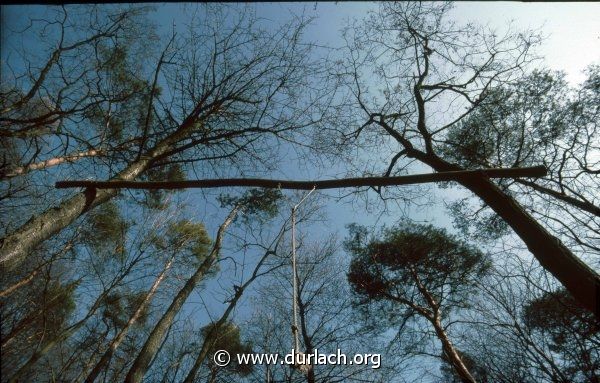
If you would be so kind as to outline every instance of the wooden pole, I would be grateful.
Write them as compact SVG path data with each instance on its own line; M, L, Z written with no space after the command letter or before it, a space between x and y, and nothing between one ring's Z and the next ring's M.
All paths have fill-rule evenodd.
M482 176L492 178L544 177L547 173L546 166L534 166L536 167L486 169L430 173L391 177L369 177L306 181L298 181L267 179L235 178L176 181L132 181L120 180L106 181L84 180L58 181L55 185L58 189L82 187L101 189L147 189L151 190L166 189L237 187L255 187L304 190L341 188L374 186L395 186L436 182L446 182Z

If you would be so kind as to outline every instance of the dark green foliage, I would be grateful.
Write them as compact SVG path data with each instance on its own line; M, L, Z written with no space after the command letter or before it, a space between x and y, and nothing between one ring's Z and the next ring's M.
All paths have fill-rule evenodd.
M255 218L261 221L265 221L274 217L278 211L278 203L282 196L281 190L276 189L250 189L240 196L234 197L228 194L219 195L219 202L221 203L221 207L231 207L237 205L242 206L244 211L243 218L244 220L248 220L251 218Z
M87 217L87 221L81 232L81 238L85 244L89 245L95 252L105 252L109 255L115 255L124 256L126 235L130 225L121 215L118 205L113 202L108 202L93 210Z
M139 65L138 58L128 51L127 47L122 45L114 46L104 46L100 45L99 52L98 74L109 84L111 96L123 102L106 105L95 105L86 116L96 125L98 130L111 142L118 143L125 137L126 133L139 135L139 131L144 127L151 86L146 80L140 79L135 70Z
M366 320L374 323L375 331L393 329L403 336L407 327L409 337L402 337L401 346L403 352L420 354L428 346L422 342L427 336L422 324L432 327L450 361L457 350L449 339L444 323L454 311L470 307L477 283L492 268L490 259L481 251L442 229L427 225L406 222L395 227L383 229L379 236L368 238L366 228L355 225L350 226L350 235L344 246L353 256L349 267L348 280L357 298L356 305ZM463 377L470 375L468 365L466 370L457 363L452 363L456 373ZM411 338L414 330L423 335Z
M107 295L104 300L103 318L107 320L117 329L124 327L129 320L134 314L148 293L144 291L126 293L115 292ZM140 325L144 324L148 314L148 307L145 307L137 321L136 320L135 325Z
M76 306L74 294L78 284L75 281L64 285L57 281L53 280L47 283L34 300L31 300L27 306L28 311L16 324L10 332L2 335L11 337L18 334L18 342L25 344L34 344L37 342L50 342L61 334Z
M106 296L104 300L103 318L108 320L113 323L117 327L122 327L126 323L127 319L124 315L124 309L123 311L121 296L117 293L111 293Z
M472 291L476 281L491 268L491 262L482 252L449 234L445 230L436 228L430 225L404 224L394 228L382 230L381 239L371 239L367 242L365 235L365 229L357 226L350 227L351 237L346 243L346 249L352 253L353 257L348 275L348 279L355 292L360 296L370 299L386 299L390 296L400 296L409 299L417 278L434 296L443 290L445 295L439 295L439 299L445 303L460 307L468 306L468 296ZM421 304L422 298L416 303Z
M252 372L252 365L248 364L237 364L235 354L243 354L252 353L252 345L248 343L243 343L241 339L240 328L232 322L226 322L220 325L216 321L205 326L201 330L201 334L204 339L210 343L210 347L208 352L209 360L213 361L213 354L219 350L226 350L231 356L231 363L226 367L231 371L243 376Z
M476 213L473 211L474 207L469 204L469 198L465 198L448 204L448 209L453 219L453 223L455 228L460 231L463 235L468 236L476 240L491 241L497 240L511 231L506 221L492 211L488 210L484 212L480 211Z
M135 312L140 306L146 298L148 293L147 291L140 291L138 292L131 293L126 296L127 305L126 306L128 313L129 317L132 317ZM143 326L146 322L148 318L149 314L149 306L147 305L142 309L140 314L134 325L139 326Z
M154 167L146 171L142 179L149 181L183 181L187 179L184 171L179 164L170 164L168 165ZM152 209L161 210L165 209L168 205L165 199L168 195L178 191L176 190L148 190L144 192L145 198L144 205Z
M179 253L187 254L197 260L197 262L202 262L206 257L210 250L211 240L203 224L201 223L195 223L188 220L181 220L170 225L166 232L167 250L176 251Z
M181 261L186 269L195 268L206 259L211 249L212 241L205 227L202 223L197 223L186 219L182 219L174 222L170 222L164 231L152 236L151 240L157 251L170 255L176 255L176 258ZM219 268L216 266L212 268L212 272L216 272Z
M468 353L457 351L466 367L478 383L492 383L487 370L478 364L476 358ZM443 378L443 383L461 383L463 382L449 362L447 356L442 352L441 358L443 362L440 368Z
M523 307L523 320L528 329L542 336L549 344L550 349L559 355L565 364L563 373L574 382L596 382L600 381L600 325L592 314L578 305L566 290L562 289L554 292L549 292L538 298L532 300Z
M476 110L462 121L450 128L439 151L443 158L467 169L523 167L544 164L553 170L549 162L560 157L557 153L557 147L561 141L572 139L574 130L569 128L573 121L570 107L571 93L562 73L535 71L514 82L500 87L492 88L486 92ZM450 206L450 213L454 219L454 223L460 230L478 240L495 240L509 233L507 224L490 210L468 205L461 200ZM497 180L505 193L512 194L510 190L506 187L511 180Z
M74 292L78 284L73 282L64 285L53 280L44 292L41 304L42 314L43 328L51 334L60 335L61 331L76 307ZM52 339L51 335L48 339Z
M147 88L147 83L137 78L134 65L132 65L133 59L125 46L121 45L110 47L99 45L99 55L103 62L99 69L106 72L111 78L114 84L120 87L118 95L122 97L132 94L141 92Z
M144 124L151 86L147 81L140 79L136 73L136 68L139 64L139 60L122 45L109 46L100 44L97 52L99 63L96 69L99 76L105 83L110 97L120 101L111 103L96 104L87 110L84 115L98 130L108 142L115 143L122 141L127 134L139 134L136 130Z
M523 320L530 329L547 332L551 336L553 343L553 349L558 350L565 346L574 332L587 336L599 333L600 329L591 313L583 308L575 302L571 295L566 290L562 289L561 290L543 295L543 296L528 302L523 311Z
M564 111L569 99L567 95L568 87L563 74L547 72L536 71L512 84L503 87L490 89L483 98L478 108L463 121L451 128L446 137L446 145L440 148L444 157L466 168L529 166L540 163L543 148L554 145L557 139L569 134L567 117Z
M344 243L344 248L349 252L354 255L362 254L366 250L365 245L369 240L369 232L366 227L355 223L352 223L346 226L348 230L348 235Z
M144 175L144 179L148 181L181 181L186 180L185 173L179 164L169 164L167 165L162 165L153 167L149 169Z

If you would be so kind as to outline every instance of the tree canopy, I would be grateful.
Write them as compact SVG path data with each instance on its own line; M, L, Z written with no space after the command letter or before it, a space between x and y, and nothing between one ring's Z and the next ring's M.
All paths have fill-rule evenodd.
M249 382L598 382L600 378L600 193L600 132L598 128L600 65L589 63L582 82L574 84L567 73L551 69L539 52L547 41L544 29L493 28L479 21L465 22L449 2L385 2L374 4L292 4L290 14L274 16L275 4L234 4L3 6L0 94L0 290L2 381ZM282 360L292 347L304 354L315 352L363 356L363 363L314 364L301 370L284 363L245 364L237 361L236 354L275 354ZM326 14L325 8L354 13L337 34L324 36L341 17ZM218 366L212 356L221 349L231 353L231 365Z

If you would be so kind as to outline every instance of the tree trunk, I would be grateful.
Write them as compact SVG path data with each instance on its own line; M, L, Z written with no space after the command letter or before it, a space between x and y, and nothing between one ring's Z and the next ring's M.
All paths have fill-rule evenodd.
M90 317L92 317L101 306L109 292L122 281L125 276L129 274L129 273L133 264L124 271L113 280L106 290L103 290L101 294L97 297L85 316L81 319L68 327L61 333L45 343L40 344L41 348L35 350L31 356L23 366L19 368L9 381L11 383L20 381L21 376L26 372L57 345L68 339L82 327Z
M208 378L207 383L214 383L216 382L216 378L218 373L218 369L217 368L213 368L212 370L211 368L211 373Z
M269 255L274 254L275 253L268 249L258 262L251 276L243 285L236 288L235 295L229 304L226 310L215 324L203 342L202 347L193 365L183 383L193 383L199 369L209 352L209 351L213 346L214 332L218 330L221 326L225 324L230 315L233 311L246 288L258 277L258 273L260 269Z
M434 298L427 288L422 282L414 268L410 267L410 271L417 288L426 301L431 310L431 314L426 313L422 314L434 327L437 337L441 341L443 351L448 361L464 383L476 383L476 381L473 377L468 369L464 364L459 354L451 342L442 325L440 315L440 304Z
M118 189L109 189L97 190L93 188L89 188L64 201L57 207L51 208L31 219L15 231L5 237L1 240L0 257L0 266L7 266L12 267L18 264L43 241L58 233L73 222L80 216L91 209L109 200L117 195ZM131 163L123 170L116 175L112 180L133 180L148 169L154 159L158 158L168 152L174 150L176 143L186 137L195 129L198 111L193 111L183 122L177 130L159 142L145 155L138 160ZM209 109L214 110L215 106Z
M521 179L517 179L516 182L523 185L530 187L535 190L539 192L550 196L594 215L600 218L600 208L592 203L586 200L580 199L575 198L568 195L563 192L556 191L547 187L539 185L534 182L526 180Z
M28 326L33 323L37 320L39 320L39 316L43 315L43 309L39 309L35 313L31 313L27 315L23 318L14 326L12 328L8 334L3 335L0 344L0 349L5 349L12 343L16 336Z
M209 350L212 346L213 342L213 337L215 334L211 331L208 337L204 341L201 349L191 369L183 382L188 383L194 382L197 373L201 365L205 360ZM214 327L217 328L224 323L220 319Z
M461 185L467 188L476 195L508 224L523 241L534 256L546 270L550 272L571 294L578 303L591 312L600 320L600 277L597 272L584 263L555 237L551 234L520 206L516 200L504 192L488 178L481 176L455 180ZM420 155L414 157L439 172L463 170L462 169L435 156L425 155Z
M40 271L44 267L49 264L52 263L55 257L63 255L73 247L73 243L70 239L65 246L56 253L51 256L50 260L44 262L39 265L26 276L17 282L14 283L10 286L5 288L4 290L0 291L0 299L10 295L23 286L29 284ZM4 303L0 302L0 306Z
M106 338L110 331L110 327L105 323L106 328L102 335L97 338L99 341L96 342L96 346L93 352L89 356L85 362L83 366L78 369L78 373L74 380L71 376L70 382L71 381L74 383L81 383L84 378L86 374L93 365L94 364L95 356L99 354L103 348L101 340ZM68 374L69 370L73 363L77 362L77 357L81 357L81 352L78 348L74 348L72 355L69 362L61 369L61 374ZM87 340L91 339L95 335L91 333L79 344L85 344ZM67 380L62 375L58 375L58 381Z
M383 186L429 182L454 181L467 188L479 197L505 221L525 243L531 252L545 269L555 276L580 304L600 319L600 276L576 256L556 238L543 227L512 198L501 190L489 179L491 169L486 171L474 171L434 176L420 175L401 177L391 177L386 181L382 181L381 177L318 181L290 181L247 179L207 180L190 181L179 183L142 183L118 182L117 186L129 188L152 189L194 187L247 186L275 187L297 189L312 189L316 185L318 189L365 186ZM465 172L462 168L447 162L434 155L429 155L410 148L408 155L430 166L438 172ZM56 184L61 187L69 187L88 184L100 187L110 187L110 182L86 181L64 181ZM501 176L511 176L507 173ZM519 177L523 175L511 175Z
M100 373L108 363L124 339L129 329L137 322L143 311L148 305L160 285L164 279L173 262L174 258L173 255L165 265L163 269L153 284L151 288L132 316L124 326L110 343L107 349L84 381L87 383L93 383Z
M442 343L444 353L448 359L450 363L463 382L468 383L478 383L471 374L468 369L464 364L458 353L445 332L439 318L435 318L432 322L435 329L436 334Z
M39 273L40 269L34 269L29 275L10 286L1 291L0 292L0 299L9 295L19 288L27 284L32 281L35 276Z
M51 158L46 160L21 166L11 168L4 174L0 175L0 179L7 179L29 173L29 171L46 169L58 165L69 162L74 162L83 158L94 157L102 155L104 151L93 149L89 150L70 154L69 155Z
M217 334L216 333L222 325L224 325L240 298L243 292L243 289L249 284L246 284L237 291L235 296L222 316L216 323L203 342L202 347L193 365L183 383L193 383L199 369L208 354L210 349L212 349L214 342L214 338Z
M298 305L300 320L300 327L305 347L306 347L306 354L311 354L314 350L311 336L309 336L308 331L306 320L306 307L303 303L300 296L298 298ZM314 383L316 382L314 370L314 366L310 365L306 373L306 379L307 383Z
M214 245L210 253L178 293L167 310L163 315L154 328L129 370L125 379L125 383L136 383L141 382L154 357L162 343L164 337L169 330L175 317L189 296L197 285L203 278L213 265L218 258L225 229L230 225L241 206L236 206L230 213L218 230Z
M147 190L201 188L234 187L232 186L303 190L377 186L394 186L435 182L454 181L462 178L484 175L491 178L540 177L547 174L547 169L543 166L520 168L507 168L472 170L463 170L438 173L417 174L393 177L367 177L321 180L302 181L267 179L232 178L226 179L212 179L177 181L148 181L142 182L138 181L120 180L101 181L83 180L59 181L55 184L56 188L90 187L100 189L122 188Z
M12 327L11 331L7 334L3 336L0 345L0 349L7 347L14 340L17 335L31 324L38 320L45 315L44 313L46 309L50 305L58 305L61 303L57 301L59 297L58 295L55 295L44 302L46 306L28 314L18 321L16 325ZM12 290L7 293L9 294L13 291L12 287L18 288L19 286L23 285L23 281L29 282L29 278L33 278L39 270L38 268L34 273L25 279L12 286L7 290Z

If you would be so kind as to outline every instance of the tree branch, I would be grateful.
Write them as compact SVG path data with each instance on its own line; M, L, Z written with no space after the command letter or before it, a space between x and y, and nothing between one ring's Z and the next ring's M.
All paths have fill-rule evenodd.
M97 181L83 180L61 181L56 182L55 187L61 189L66 188L83 187L99 189L148 189L152 190L161 189L205 188L228 187L255 187L303 190L320 189L325 189L370 186L394 186L423 183L456 181L476 177L484 176L490 178L541 177L546 175L547 169L543 166L535 166L537 167L485 169L441 172L392 177L371 177L305 181L295 181L267 179L234 178L224 179L213 179L178 181L148 181L144 182L120 180L108 181Z

